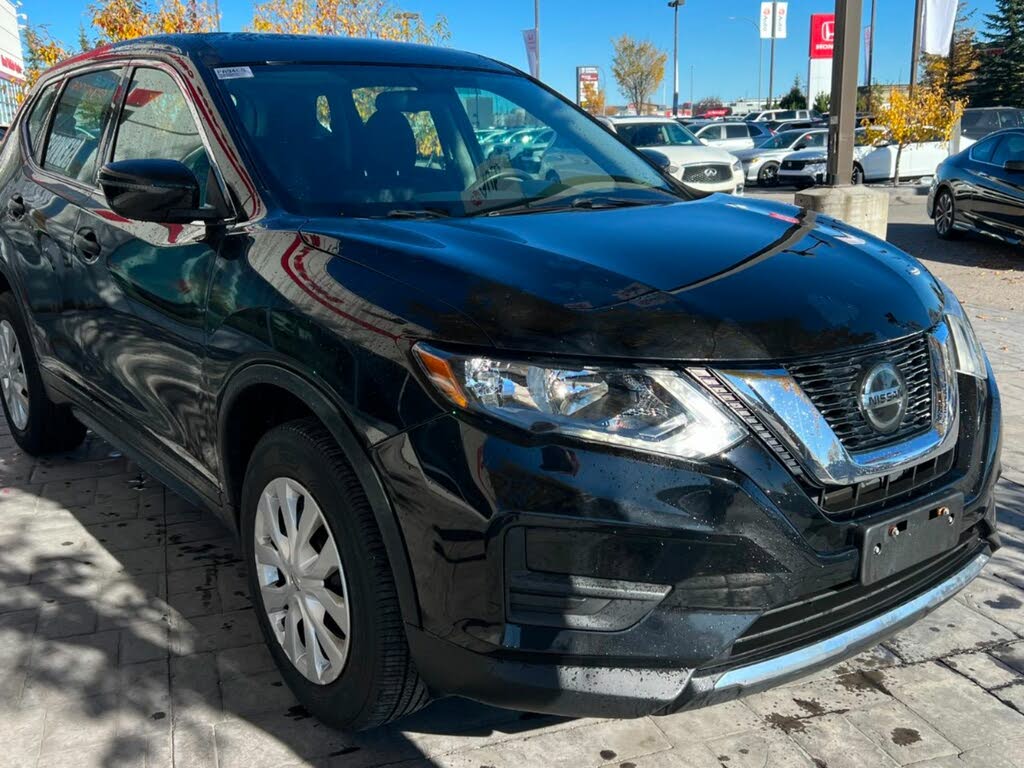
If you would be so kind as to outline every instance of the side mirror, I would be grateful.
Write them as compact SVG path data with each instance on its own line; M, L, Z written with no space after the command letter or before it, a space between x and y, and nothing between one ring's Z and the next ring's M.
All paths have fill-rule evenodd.
M112 211L131 220L152 222L185 224L197 221L210 221L221 217L213 207L199 207L200 191L198 182L192 171L180 161L164 159L136 159L109 163L102 168L99 175L99 184Z
M1004 169L1008 172L1024 172L1024 160L1010 160L1005 162Z
M804 149L808 147L805 143L801 142L793 146L793 151L799 151Z
M671 165L671 162L668 156L657 150L649 148L642 148L638 150L646 156L662 170L667 172Z

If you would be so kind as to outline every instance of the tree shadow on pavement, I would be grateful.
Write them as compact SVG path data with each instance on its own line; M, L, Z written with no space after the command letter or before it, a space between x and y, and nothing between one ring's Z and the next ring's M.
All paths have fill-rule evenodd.
M101 766L277 766L312 760L317 765L372 766L428 758L466 746L465 735L481 744L569 721L495 709L456 699L444 700L392 726L361 734L344 734L321 724L296 702L277 673L260 635L235 541L213 516L194 509L139 471L103 441L91 435L80 449L68 455L38 460L21 453L3 428L0 432L0 513L5 524L0 533L0 711L5 723L0 766L50 765Z

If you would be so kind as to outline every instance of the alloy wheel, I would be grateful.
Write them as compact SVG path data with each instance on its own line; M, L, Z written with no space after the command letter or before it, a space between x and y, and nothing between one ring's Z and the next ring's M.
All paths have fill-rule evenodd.
M954 211L952 198L948 192L944 192L937 198L934 221L937 232L941 235L945 235L949 233L953 227Z
M763 186L774 186L778 184L778 165L772 163L765 166L760 173L759 183Z
M349 652L350 614L345 576L337 546L325 517L316 501L304 487L293 479L281 477L273 480L264 488L257 507L254 531L254 553L262 603L274 633L286 656L300 673L315 684L326 685L338 678L344 668Z
M7 319L0 321L0 388L12 422L17 429L22 430L27 426L29 414L29 401L28 386L21 349L13 327Z

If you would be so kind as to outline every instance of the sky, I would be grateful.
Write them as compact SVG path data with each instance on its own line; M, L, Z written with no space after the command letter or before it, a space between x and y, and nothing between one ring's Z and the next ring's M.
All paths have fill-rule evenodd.
M655 101L671 103L672 11L664 0L540 0L541 79L571 98L575 97L575 68L579 65L597 65L608 88L608 104L625 103L611 79L612 39L622 34L650 40L670 55L664 86L655 95ZM761 0L687 0L679 12L680 40L680 101L689 101L691 74L695 99L716 96L724 100L758 96L759 37L753 21L758 15ZM534 26L534 0L396 0L395 4L429 19L440 13L447 17L452 34L450 46L477 52L527 69L521 30ZM906 82L909 77L914 0L877 0L876 50L873 68L875 83ZM832 12L835 3L825 0L789 0L789 38L776 41L775 96L787 91L797 75L806 82L811 13ZM32 25L47 25L53 35L74 45L80 22L88 27L87 0L22 0L21 11ZM251 0L219 0L223 31L242 30L252 18ZM984 14L993 10L996 0L969 0L968 7L975 10L974 25L982 27ZM769 41L764 41L761 95L768 95ZM864 0L864 27L869 24L871 0ZM862 51L860 82L865 81Z

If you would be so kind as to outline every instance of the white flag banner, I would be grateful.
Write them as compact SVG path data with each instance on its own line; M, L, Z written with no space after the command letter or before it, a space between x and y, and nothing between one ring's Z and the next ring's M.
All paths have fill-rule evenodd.
M538 34L536 29L531 28L523 31L522 33L527 55L529 70L532 77L538 78L538 49L537 51Z
M945 56L949 54L957 12L958 0L926 0L924 8L922 27L920 32L923 53Z

